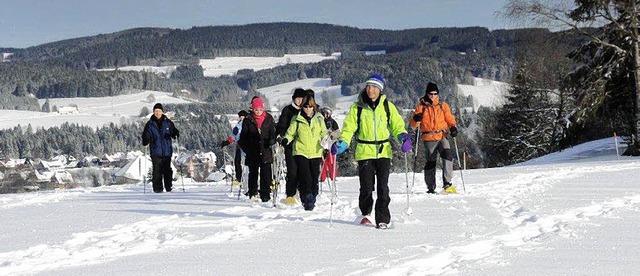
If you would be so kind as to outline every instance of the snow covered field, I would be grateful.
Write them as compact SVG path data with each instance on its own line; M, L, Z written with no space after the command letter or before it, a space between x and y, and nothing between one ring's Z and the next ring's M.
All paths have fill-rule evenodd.
M411 216L403 213L407 206L405 174L394 174L390 177L392 229L382 230L354 224L359 214L357 203L358 179L353 177L337 177L338 196L332 208L326 184L313 212L304 211L301 206L289 207L238 200L227 183L194 183L184 178L184 193L180 179L176 182L174 192L161 194L143 193L143 184L19 194L0 195L0 275L265 275L414 275L437 274L493 275L635 275L640 269L640 237L636 232L640 222L640 158L616 157L612 138L586 144L516 166L464 171L465 188L461 183L459 171L454 172L454 182L460 195L426 195L422 174L416 174L416 184L410 198Z
M41 128L47 128L61 125L66 122L93 127L100 127L112 123L119 124L137 119L143 107L147 107L150 111L156 102L169 103L189 103L189 101L184 100L173 97L171 93L155 91L145 91L138 93L108 97L80 98L58 98L50 99L50 105L52 109L55 104L59 108L65 106L69 106L73 104L77 105L77 113L63 114L55 112L50 113L30 111L6 110L0 109L0 129L14 128L18 124L25 128L29 123L34 129ZM146 98L149 94L153 94L155 98L155 102L149 103ZM38 104L43 105L45 100L41 99Z
M232 75L236 74L238 70L245 69L252 69L255 71L268 69L288 64L305 63L315 63L329 59L338 59L341 54L339 53L334 53L330 56L326 56L325 54L286 54L282 57L220 57L213 59L201 59L199 65L203 67L205 77L218 77L224 75Z

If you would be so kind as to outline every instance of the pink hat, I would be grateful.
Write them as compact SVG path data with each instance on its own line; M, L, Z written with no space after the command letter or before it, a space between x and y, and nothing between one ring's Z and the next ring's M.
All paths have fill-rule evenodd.
M258 97L258 98L253 99L251 106L253 110L260 108L260 109L264 109L264 103L262 99Z

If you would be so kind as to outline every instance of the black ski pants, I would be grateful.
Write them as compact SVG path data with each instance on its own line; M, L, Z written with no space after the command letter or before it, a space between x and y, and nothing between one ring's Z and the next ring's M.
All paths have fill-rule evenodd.
M163 178L164 180L164 189L168 192L172 190L172 184L173 172L171 168L171 156L153 156L152 159L152 183L154 192L159 193L163 192Z
M239 182L242 182L242 165L241 160L242 156L242 152L239 146L236 146L235 156L234 156L235 176L235 180Z
M374 205L373 192L377 188L377 199L375 202L375 217L376 225L380 223L390 223L390 212L388 208L390 201L388 182L390 167L390 158L381 158L379 159L371 159L358 161L358 170L360 186L359 201L359 207L363 215L370 215Z
M269 200L271 191L270 186L272 179L271 163L259 162L261 163L251 163L248 165L249 169L248 184L248 193L250 197L256 196L260 192L260 198L264 200L264 199ZM258 173L260 177L260 185L258 190Z
M320 170L320 166L321 158L317 158L309 159L304 156L298 155L293 157L297 164L298 174L298 189L300 196L301 201L304 203L308 199L314 198L313 202L315 202L315 198L318 194L319 190L318 185L318 179Z
M287 169L286 182L285 192L287 197L293 197L296 193L297 188L298 190L298 178L297 174L298 172L297 165L294 159L293 154L293 143L291 143L284 148L285 156L285 161Z

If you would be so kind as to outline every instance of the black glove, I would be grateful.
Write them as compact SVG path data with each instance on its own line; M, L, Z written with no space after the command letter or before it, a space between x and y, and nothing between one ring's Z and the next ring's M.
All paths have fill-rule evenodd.
M149 143L149 139L148 135L142 135L142 144L143 146L147 146Z
M416 122L421 122L423 118L423 117L422 113L416 113L418 114L414 114L413 119Z
M286 147L288 143L288 140L286 138L282 138L279 143L284 147Z
M164 133L164 138L168 140L169 139L171 139L171 135L167 133L165 135Z
M178 139L180 136L180 134L179 133L175 133L173 136L174 139Z
M231 143L227 140L223 140L220 144L221 149L222 148L230 144Z
M433 103L430 97L427 96L425 97L420 98L420 100L421 104L425 105L427 104L431 104Z
M456 127L455 126L451 126L449 130L451 138L452 137L456 137L458 133L458 131Z

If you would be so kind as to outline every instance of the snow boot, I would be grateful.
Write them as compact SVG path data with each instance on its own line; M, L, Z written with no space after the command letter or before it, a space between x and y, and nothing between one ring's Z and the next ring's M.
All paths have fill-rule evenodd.
M312 211L315 207L315 205L316 199L314 195L310 193L311 194L307 194L305 198L305 202L303 204L304 209L307 211Z
M375 228L382 229L389 229L390 227L391 226L387 223L378 223L377 227Z

